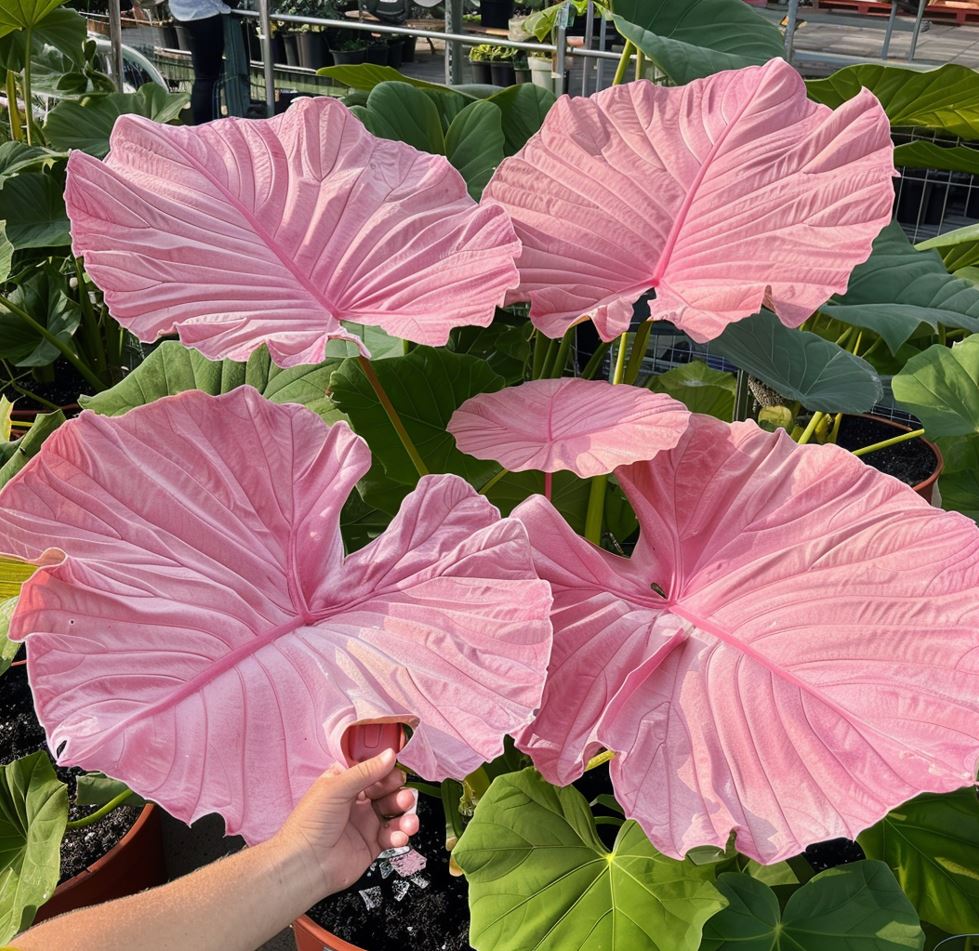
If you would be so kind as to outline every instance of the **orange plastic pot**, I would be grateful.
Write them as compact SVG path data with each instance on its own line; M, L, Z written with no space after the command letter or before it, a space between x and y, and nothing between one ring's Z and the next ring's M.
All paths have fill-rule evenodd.
M943 457L939 448L936 444L922 437L920 441L930 449L935 459L934 469L928 477L912 487L916 493L930 503L934 500L935 487L944 465ZM861 417L893 429L898 432L910 432L912 427L882 417L869 414L859 414Z
M293 930L297 951L366 951L361 948L339 938L318 925L308 916L304 915L294 921Z

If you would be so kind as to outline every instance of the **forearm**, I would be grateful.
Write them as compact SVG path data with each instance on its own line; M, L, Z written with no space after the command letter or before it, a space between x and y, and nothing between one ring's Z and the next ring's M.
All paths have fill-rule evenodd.
M40 924L12 942L17 951L93 951L134 951L253 951L322 897L322 881L302 856L276 838L199 870L176 881L105 906L95 906Z

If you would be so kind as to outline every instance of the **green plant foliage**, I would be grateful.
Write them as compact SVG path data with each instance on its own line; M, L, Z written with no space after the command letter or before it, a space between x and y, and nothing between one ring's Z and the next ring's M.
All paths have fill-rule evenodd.
M868 857L885 862L894 873L902 889L922 918L951 933L979 932L979 801L974 788L966 788L950 794L924 794L892 811L877 824L860 834L858 841Z
M906 167L956 171L979 175L979 150L963 146L943 146L931 141L918 140L913 142L900 144L894 149L894 162L899 167Z
M30 146L15 140L0 143L0 182L21 172L51 163L61 157L45 148L34 146Z
M879 378L871 365L816 334L784 327L770 311L763 312L730 325L711 344L712 352L720 354L788 399L797 401L810 410L826 412L866 412L881 399L882 388Z
M81 311L76 301L69 297L67 283L63 275L52 266L39 271L11 291L9 295L10 300L63 343L69 343L78 327L81 319ZM46 366L58 358L60 351L55 345L14 313L0 309L0 357L14 365L23 367Z
M783 42L778 28L741 0L615 0L613 20L620 34L631 41L677 84L685 84L694 79L724 70L762 63L784 54Z
M979 225L968 225L919 243L915 247L919 250L934 249L939 253L947 269L952 272L958 272L979 265Z
M217 362L208 360L196 350L189 349L174 341L164 341L139 366L113 387L94 396L82 396L79 401L83 407L105 415L118 415L166 396L193 389L217 395L243 385L252 386L273 403L299 403L308 407L329 424L343 418L327 395L330 377L340 361L329 361L316 365L305 365L284 369L274 365L265 346L253 353L246 364L228 360Z
M573 787L557 788L543 781L533 768L495 778L452 854L468 877L472 922L469 942L479 951L574 951L602 948L627 951L697 951L704 922L726 904L713 884L713 867L672 860L657 853L635 821L622 824L611 852L599 841L587 802Z
M74 801L77 805L103 806L127 791L131 793L124 803L128 806L145 806L145 800L130 791L126 785L120 781L110 778L99 772L79 774L76 779L76 787Z
M887 866L883 862L863 861L830 869L816 876L792 894L781 912L777 894L765 884L750 876L729 873L718 876L717 886L730 903L705 925L702 951L873 951L920 951L924 943L924 936L916 913Z
M63 0L0 0L0 36L19 30L24 30L35 27L62 4Z
M880 335L894 354L923 323L935 331L941 326L962 328L974 332L979 331L979 290L969 282L953 277L937 255L917 250L912 246L897 222L892 222L875 240L870 258L853 271L846 294L833 298L821 308L822 312L846 323L871 330Z
M0 37L0 67L18 72L23 69L27 58L28 41L30 43L32 63L43 76L53 66L69 72L83 65L86 34L85 19L72 9L59 8L46 15L42 21L30 31L19 30Z
M942 507L950 511L957 511L979 522L979 436L942 439L937 440L944 458L944 467L938 483Z
M17 604L18 598L17 596L0 601L0 676L8 669L16 657L22 645L9 639L9 628L13 613Z
M418 346L404 357L387 359L374 365L375 372L401 418L414 444L431 472L449 472L461 475L478 487L499 469L497 464L476 459L457 450L454 440L445 428L454 411L468 398L477 394L501 389L506 382L479 358ZM400 496L417 482L418 475L357 359L345 360L332 375L330 385L334 402L349 418L356 432L368 441L374 454L373 476L377 478L379 463L386 478L402 488L387 487L394 496ZM401 500L387 502L389 510Z
M910 359L902 370L893 378L892 387L895 399L905 408L920 419L929 436L962 436L979 434L979 334L975 334L950 348L942 345L935 345Z
M532 354L531 337L533 326L526 318L511 322L507 313L498 311L495 319L489 327L464 326L453 330L447 345L448 349L457 353L467 353L481 358L510 385L522 382Z
M807 81L809 97L834 108L853 97L863 88L867 88L881 101L892 127L913 127L940 131L972 141L979 139L979 75L975 70L961 65L949 64L924 72L900 67L870 64L861 64L844 68L824 79Z
M729 422L733 419L736 379L733 374L712 369L702 361L695 360L664 373L651 377L647 384L650 390L668 395L682 402L693 412L711 416Z
M380 83L372 88L363 111L357 113L369 131L376 136L406 143L420 150L435 154L445 154L445 141L439 112L432 98L416 87L402 81Z
M489 101L498 106L502 113L502 126L505 144L505 155L512 155L519 151L530 137L537 132L557 98L550 91L534 85L526 83L508 87L489 97Z
M12 177L5 178L0 186L0 220L6 221L6 236L16 249L51 247L62 247L70 244L69 224L63 198L63 185L51 175L41 172L25 172Z
M467 182L471 197L477 202L495 169L503 159L505 141L503 129L503 115L501 109L491 101L482 100L470 103L454 117L445 136L444 145L446 156Z
M0 443L0 489L16 475L38 451L46 438L66 420L61 410L46 414L39 414L26 434L16 440Z
M49 114L44 126L45 136L51 145L62 150L79 149L100 158L105 156L109 149L109 137L117 117L126 114L140 115L159 123L168 123L176 120L190 99L186 93L171 93L155 83L145 83L136 93L117 93L87 97L79 101L66 100L58 104Z
M49 899L59 881L60 847L67 820L68 804L66 787L56 776L47 753L42 751L0 767L0 943L4 943L30 925L38 908Z
M347 87L351 89L369 91L381 83L390 82L406 83L416 88L442 92L450 89L449 87L416 79L405 75L390 67L364 63L366 64L340 65L325 67L318 70L316 74L328 77L334 84Z
M524 30L529 34L542 41L547 41L557 26L558 20L567 5L565 0L561 2L548 6L531 14L523 23ZM588 0L570 0L571 7L577 16L585 15L589 5ZM608 11L602 4L595 4L599 11L604 13Z

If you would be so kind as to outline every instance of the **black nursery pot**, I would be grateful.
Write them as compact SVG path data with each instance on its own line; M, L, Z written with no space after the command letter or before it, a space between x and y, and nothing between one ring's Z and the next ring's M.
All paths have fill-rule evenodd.
M365 63L366 50L363 48L352 50L330 50L335 65L353 65Z
M516 81L515 69L512 63L504 62L495 62L490 64L492 84L505 87L514 85Z
M161 28L163 47L167 49L180 49L176 27L172 22L168 24L164 24Z
M473 83L485 85L492 85L492 75L490 63L479 61L470 61L473 74Z
M402 39L402 63L411 63L415 62L416 45L417 37L413 36L404 36Z
M395 69L399 69L403 61L403 45L399 39L390 43L387 50L388 56L388 65Z
M298 46L299 62L301 66L314 70L333 64L332 57L326 43L324 34L320 32L306 31L298 35Z
M298 47L298 35L292 32L284 33L283 39L286 64L291 67L297 67L300 65Z
M480 0L480 22L484 27L499 28L508 28L509 19L513 16L513 0Z
M388 65L389 61L389 52L387 44L372 44L367 47L365 62L377 65Z
M174 24L177 41L177 47L183 51L190 52L191 48L190 43L190 34L186 26L180 23Z

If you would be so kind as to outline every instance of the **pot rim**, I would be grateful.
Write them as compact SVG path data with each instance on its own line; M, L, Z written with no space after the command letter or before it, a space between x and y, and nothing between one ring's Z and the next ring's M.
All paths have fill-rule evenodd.
M944 465L944 458L939 447L932 441L922 435L921 440L933 453L935 460L935 467L931 475L911 487L915 491L920 494L934 486L943 471ZM845 414L857 418L864 418L906 432L912 432L911 427L904 423L881 416L869 413L860 414Z
M357 945L352 944L343 940L316 923L307 914L303 914L293 922L292 927L294 931L298 928L307 931L316 941L325 943L324 951L367 951Z

